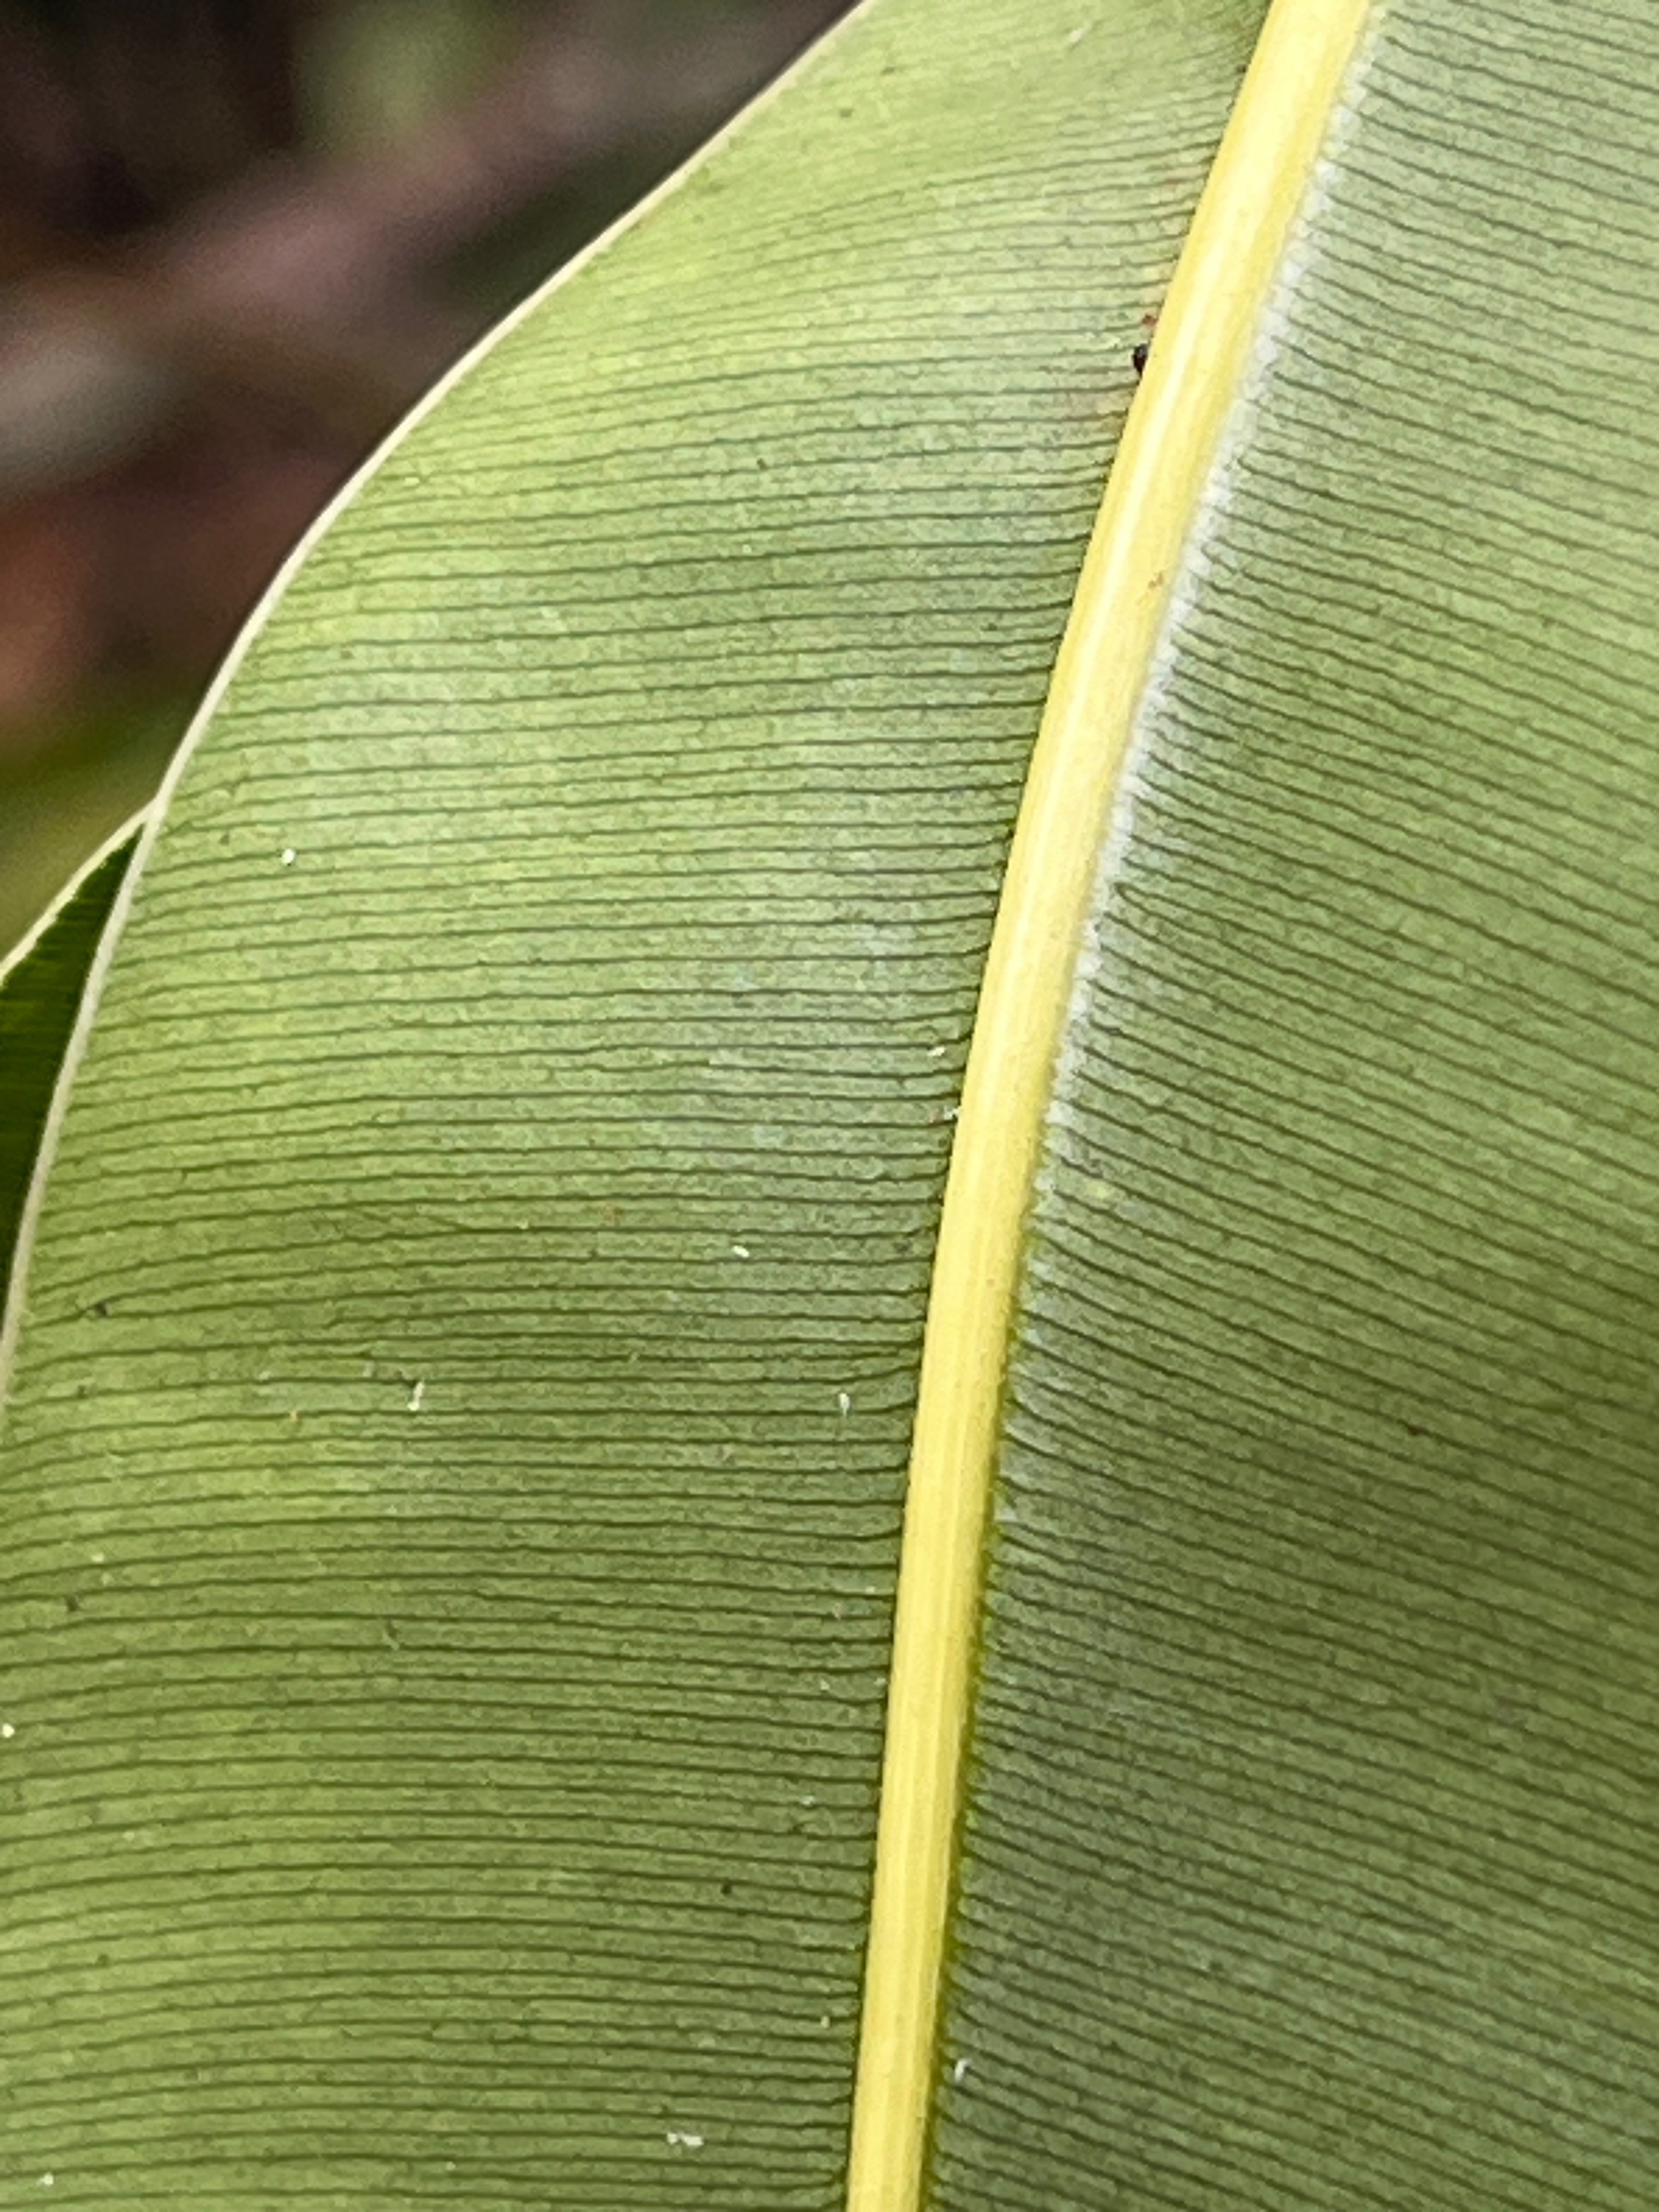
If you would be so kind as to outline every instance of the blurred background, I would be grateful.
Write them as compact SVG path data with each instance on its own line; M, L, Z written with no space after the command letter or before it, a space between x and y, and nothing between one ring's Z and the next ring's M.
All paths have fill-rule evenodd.
M437 373L502 312L665 174L841 12L848 0L0 0L0 953L15 939L85 854L149 797L213 668L280 560L313 514Z

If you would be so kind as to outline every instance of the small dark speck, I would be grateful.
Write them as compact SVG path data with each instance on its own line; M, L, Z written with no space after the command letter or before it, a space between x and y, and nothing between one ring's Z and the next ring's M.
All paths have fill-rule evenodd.
M721 1881L720 1886L720 1893L723 1896L732 1896L734 1892L734 1885L732 1881L728 1880Z
M1148 343L1143 342L1134 345L1131 351L1131 361L1138 378L1144 375L1149 356L1150 347Z
M1406 1435L1414 1437L1420 1437L1426 1434L1425 1429L1419 1425L1407 1422L1403 1425Z
M108 1318L111 1310L111 1301L101 1298L93 1302L88 1310L92 1316L100 1318Z
M81 1600L78 1595L66 1595L64 1601L65 1612L70 1614L77 1613L81 1607Z

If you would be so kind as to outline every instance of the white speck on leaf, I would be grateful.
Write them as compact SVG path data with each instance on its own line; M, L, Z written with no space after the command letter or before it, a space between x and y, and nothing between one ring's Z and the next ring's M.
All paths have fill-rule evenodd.
M9 1721L0 1723L0 1740L11 1741L16 1733L15 1724Z
M705 2139L702 2135L691 2131L670 2129L666 2131L665 2141L672 2147L690 2150L698 2150L704 2147Z
M424 1398L426 1386L424 1379L415 1381L408 1400L408 1411L412 1413L418 1413L422 1408Z
M843 1389L837 1393L836 1402L841 1417L844 1419L849 1416L852 1409L852 1398L850 1393Z
M735 1243L730 1247L733 1255L740 1259L746 1260L750 1257L750 1249L743 1244Z
M297 859L296 848L288 848L283 849L281 854L281 864L285 867L293 866Z
M49 2171L41 2174L40 2180L40 2185L47 2188L53 2186L55 2182L55 2174Z
M947 1050L947 1046L944 1043L938 1043L929 1048L928 1057L934 1060L943 1059Z
M952 2081L959 2084L965 2079L970 2069L971 2062L967 2057L957 2058L952 2067Z

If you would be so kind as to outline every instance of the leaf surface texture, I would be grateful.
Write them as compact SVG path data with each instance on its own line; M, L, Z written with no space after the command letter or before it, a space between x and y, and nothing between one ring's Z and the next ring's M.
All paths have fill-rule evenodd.
M32 1259L6 1430L8 1657L6 2189L140 2206L830 2208L842 2190L905 1454L950 1120L1024 763L1147 313L1160 297L1256 27L1253 5L902 4L871 7L646 216L499 338L348 501L252 640L174 788L79 1067Z
M1644 9L1391 0L1368 27L1188 550L1106 847L1036 1180L1000 1456L929 2203L938 2207L1640 2207L1654 2201L1659 1899L1651 1844L1659 1577L1654 1365L1659 1069L1655 975L1659 419L1659 82Z

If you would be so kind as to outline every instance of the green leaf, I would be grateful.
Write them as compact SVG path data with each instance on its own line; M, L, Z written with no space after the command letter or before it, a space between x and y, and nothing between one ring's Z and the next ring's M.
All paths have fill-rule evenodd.
M477 360L342 507L247 645L177 778L79 1070L33 1255L7 1419L9 1786L5 2184L179 2205L826 2206L844 2168L913 1379L957 1085L1030 742L1149 313L1160 298L1256 27L1254 4L897 3L862 11L726 143Z
M3 1307L18 1225L57 1077L76 1015L92 957L137 842L137 825L130 823L87 861L24 941L0 965L0 1307Z
M1659 1288L1659 1030L1655 1006L1659 90L1635 0L1277 0L1194 220L1258 11L1168 0L873 0L738 131L450 383L320 532L239 655L174 780L76 1074L15 1315L5 1451L5 2189L132 2205L809 2208L1646 2208L1654 2197L1659 1577L1652 1345ZM1187 237L1139 398L1128 362Z
M1659 648L1651 583L1659 559L1659 92L1646 9L1395 0L1369 13L1304 203L1262 303L1218 454L1200 493L1102 843L1036 1170L1006 1392L928 2197L930 2205L1626 2207L1653 2203L1659 2153L1649 2086L1659 2015L1654 1734L1659 1720L1659 1030L1654 948L1659 901ZM1153 358L1178 337L1173 295Z

